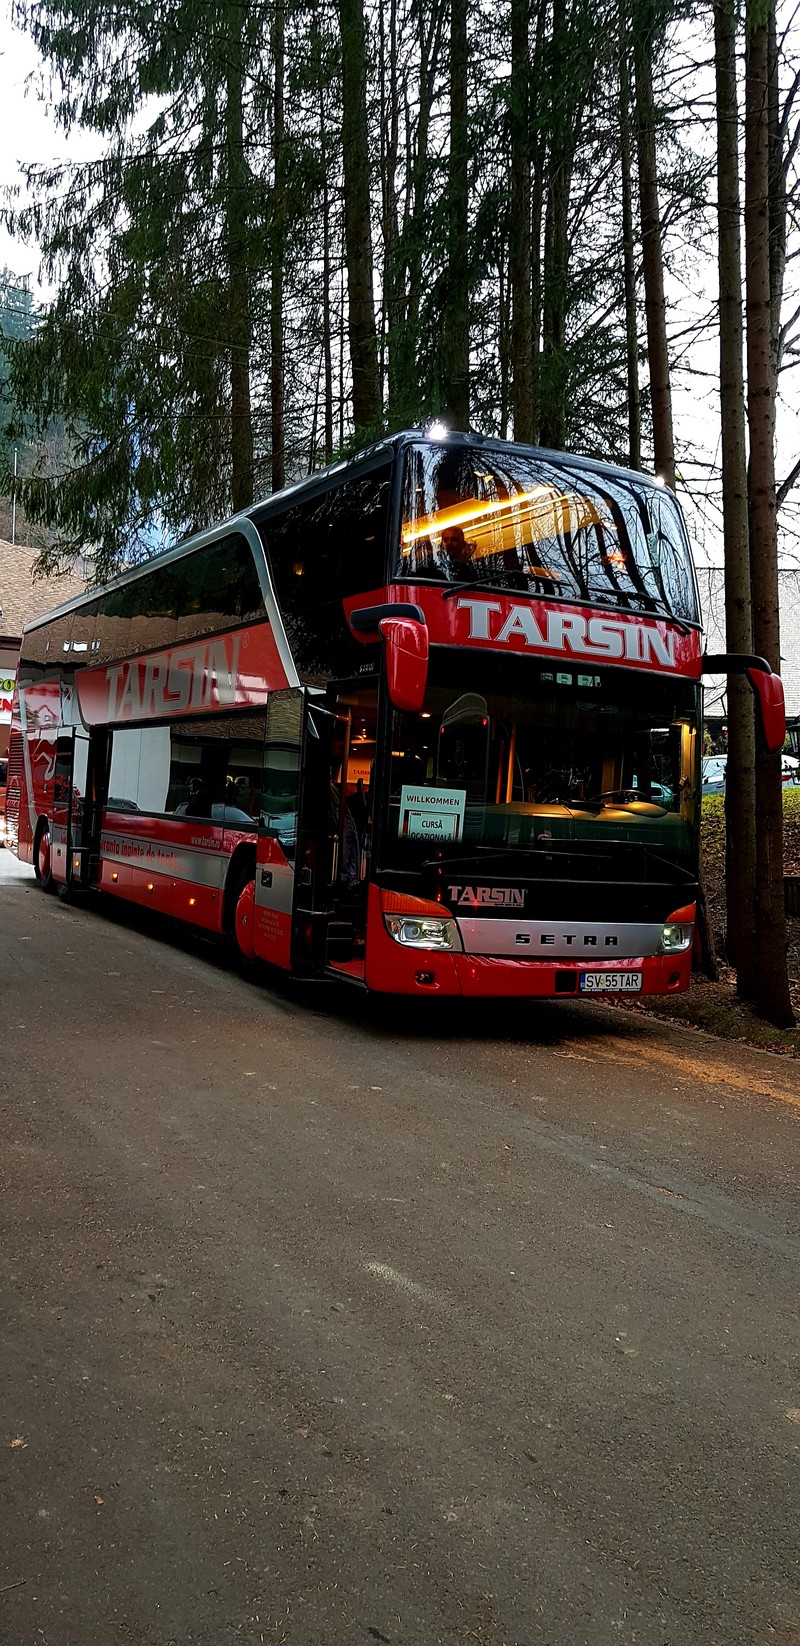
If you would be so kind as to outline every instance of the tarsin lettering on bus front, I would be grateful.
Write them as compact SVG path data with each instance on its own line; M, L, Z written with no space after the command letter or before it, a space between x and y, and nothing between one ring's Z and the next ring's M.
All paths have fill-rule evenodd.
M510 609L492 600L464 598L458 600L458 608L469 613L470 623L469 639L501 645L516 641L535 649L563 654L571 653L598 659L624 659L628 662L653 664L668 668L676 668L674 633L650 623L633 624L624 620L586 616L580 613L549 611L540 618L529 605L511 604ZM497 616L505 611L506 615L499 621Z

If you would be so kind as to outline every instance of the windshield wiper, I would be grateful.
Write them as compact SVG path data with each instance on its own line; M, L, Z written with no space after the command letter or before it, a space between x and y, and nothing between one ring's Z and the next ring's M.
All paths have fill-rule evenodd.
M497 571L480 577L461 580L448 586L443 595L443 599L447 600L457 593L461 593L472 588L481 587L488 589L493 592L498 592L506 594L513 592L520 593L526 593L530 590L511 589L494 581L498 576ZM519 568L513 568L507 575L528 578L532 575Z
M527 586L523 588L515 588L496 582L497 572L475 578L462 580L448 585L443 594L443 600L447 600L458 594L476 588L503 594L515 593L532 599L549 597L578 603L582 605L599 606L622 613L632 609L635 601L638 609L644 608L647 615L671 623L682 635L687 636L693 632L692 627L684 620L668 610L659 608L658 602L652 597L635 591L621 591L619 598L604 592L577 596L573 594L556 594L555 590L561 586L558 579L553 579L552 584L537 594L532 594L529 585L532 580L549 585L551 580L537 577L534 571L515 568L508 572L508 576L526 578Z

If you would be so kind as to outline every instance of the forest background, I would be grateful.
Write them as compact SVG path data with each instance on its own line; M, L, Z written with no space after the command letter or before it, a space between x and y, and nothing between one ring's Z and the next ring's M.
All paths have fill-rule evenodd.
M796 372L800 359L798 254L800 35L798 3L667 0L279 0L17 0L12 19L39 51L54 126L65 140L92 138L89 156L27 168L23 188L4 213L11 239L37 247L50 300L41 309L8 277L2 295L4 433L0 453L0 490L10 491L12 451L18 452L17 496L50 570L90 551L98 577L383 433L435 417L478 430L654 469L683 496L695 538L713 556L724 543L729 646L779 662L777 562L797 563L800 523ZM789 998L780 968L780 780L753 744L752 714L731 684L729 789L751 840L729 863L729 912L745 931L729 931L741 988L788 1022ZM680 425L672 413L676 383L683 387Z

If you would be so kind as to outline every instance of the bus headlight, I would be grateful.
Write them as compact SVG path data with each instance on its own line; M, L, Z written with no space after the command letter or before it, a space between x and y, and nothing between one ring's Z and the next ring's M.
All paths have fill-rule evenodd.
M677 922L663 925L660 944L661 953L670 953L683 952L691 946L693 939L693 925Z
M384 919L387 931L396 942L415 949L461 951L462 946L456 923L453 919L443 916L419 916L400 914L385 914Z

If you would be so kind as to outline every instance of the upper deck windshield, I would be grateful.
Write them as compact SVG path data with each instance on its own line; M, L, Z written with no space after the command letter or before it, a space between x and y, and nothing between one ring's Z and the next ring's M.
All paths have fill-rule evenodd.
M418 580L481 585L542 597L617 607L698 622L698 612L689 549L678 506L670 492L617 471L592 468L572 459L562 462L533 453L427 442L409 447L405 455L401 536L398 575Z

